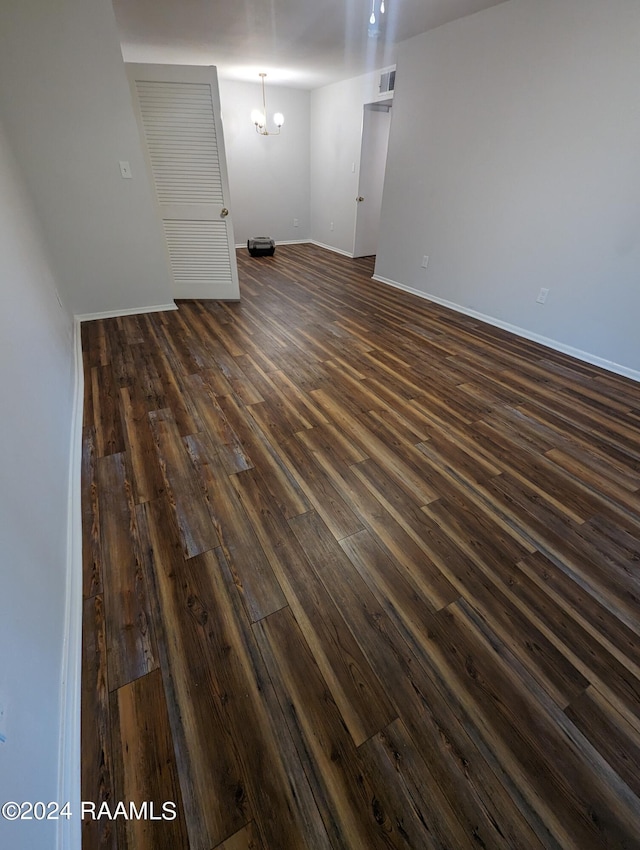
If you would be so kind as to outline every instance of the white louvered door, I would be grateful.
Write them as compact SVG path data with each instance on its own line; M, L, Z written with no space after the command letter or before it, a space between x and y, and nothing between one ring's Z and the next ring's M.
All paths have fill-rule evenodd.
M162 219L176 298L206 298L226 300L240 299L232 222L229 213L229 192L216 71L216 67L128 64L127 69L139 125Z

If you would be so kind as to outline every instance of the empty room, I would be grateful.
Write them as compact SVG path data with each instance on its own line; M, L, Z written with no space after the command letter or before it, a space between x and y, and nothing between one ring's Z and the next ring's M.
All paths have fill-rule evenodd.
M0 3L0 226L2 439L0 644L0 846L18 850L473 850L627 850L640 847L640 177L640 7L636 0L251 0L233 5L216 0L6 0Z

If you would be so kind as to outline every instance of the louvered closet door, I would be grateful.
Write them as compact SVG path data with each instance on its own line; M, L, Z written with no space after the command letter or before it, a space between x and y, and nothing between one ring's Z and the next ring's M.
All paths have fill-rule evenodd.
M174 298L239 299L238 278L232 224L229 212L229 192L220 111L216 69L211 67L128 64L127 68L139 124L158 201L174 283Z

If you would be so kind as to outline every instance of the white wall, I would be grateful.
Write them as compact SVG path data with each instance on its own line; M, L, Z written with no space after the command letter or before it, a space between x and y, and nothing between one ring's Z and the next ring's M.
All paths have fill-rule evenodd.
M262 92L260 84L245 83L220 79L219 84L230 188L231 208L236 244L243 244L251 236L268 235L278 241L306 240L310 234L309 183L309 125L310 93L306 91L269 85L267 77L266 96L270 128L274 112L283 112L285 120L280 136L263 137L257 134L249 118L253 109L262 107ZM294 226L294 219L298 219L298 227Z
M156 214L127 84L112 7L108 0L24 0L0 4L0 101L7 131L38 213L61 291L75 314L165 304L171 301L171 287L160 224ZM133 180L122 180L117 161L130 160Z
M313 240L351 255L354 249L356 206L363 120L363 104L376 101L379 72L374 72L311 91L311 235Z
M382 216L382 232L376 274L635 370L640 370L640 156L640 113L637 82L640 77L640 4L634 0L513 0L405 42L400 48ZM535 304L541 286L551 289L546 306ZM424 253L430 256L428 271L419 269Z
M51 264L18 169L0 126L0 393L3 400L0 423L0 644L3 653L0 668L0 705L4 710L0 728L7 741L0 744L0 801L57 801L58 755L60 732L60 696L65 592L67 515L73 371L72 322L69 312L59 306ZM17 850L50 850L54 845L56 822L41 824L34 822L11 823L0 818L0 846Z

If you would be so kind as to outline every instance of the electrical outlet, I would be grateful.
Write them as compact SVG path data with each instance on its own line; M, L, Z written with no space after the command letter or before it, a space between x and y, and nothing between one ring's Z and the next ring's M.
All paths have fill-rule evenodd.
M132 174L130 164L128 161L119 161L119 166L122 179L132 179Z
M427 269L429 260L429 256L424 254L421 266L422 269Z
M549 293L549 288L541 288L539 292L538 296L536 300L538 304L545 304Z
M296 218L294 218L293 221L293 225L294 227L298 227L299 225L299 220Z
M330 222L330 231L333 231L334 229L334 222L332 222L334 221Z

